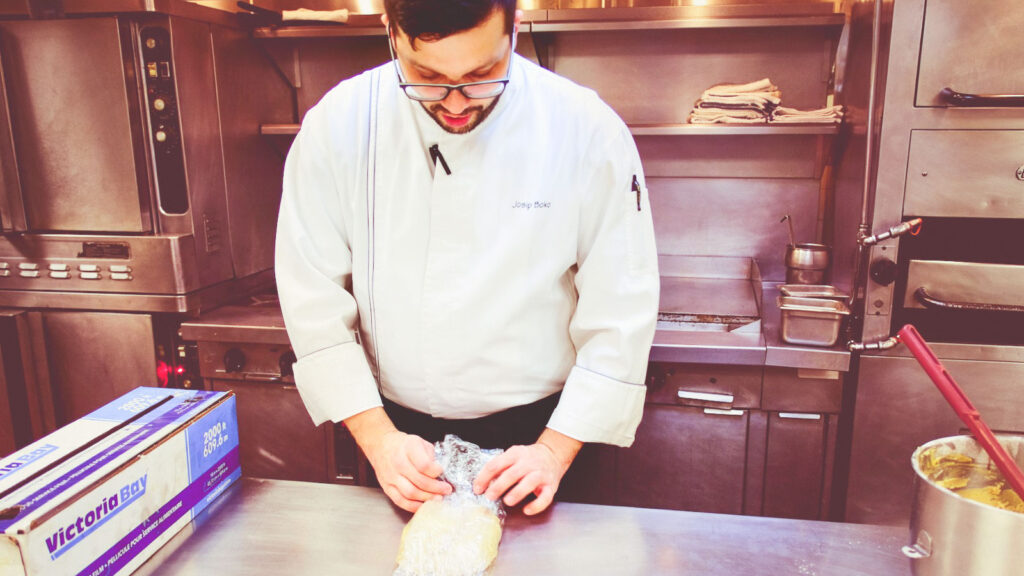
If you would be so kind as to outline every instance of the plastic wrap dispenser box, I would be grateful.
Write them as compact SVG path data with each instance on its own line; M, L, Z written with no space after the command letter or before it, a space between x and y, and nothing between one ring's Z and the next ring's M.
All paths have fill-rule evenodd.
M153 388L139 388L0 461L0 576L82 575L93 576L130 574L240 476L235 398L229 393Z

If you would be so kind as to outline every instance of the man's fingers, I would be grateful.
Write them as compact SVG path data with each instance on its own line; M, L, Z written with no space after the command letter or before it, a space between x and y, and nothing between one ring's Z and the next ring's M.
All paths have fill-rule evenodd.
M473 486L474 491L477 495L483 493L497 476L513 465L517 460L510 450L498 455L489 461L481 470L474 481ZM497 498L496 495L492 500Z
M453 491L452 486L446 482L425 475L417 471L414 471L404 478L417 488L432 495L448 495Z
M504 497L503 501L506 506L516 506L529 494L539 490L543 476L538 472L534 471L523 477Z
M485 493L485 497L491 500L496 501L508 490L525 476L526 471L517 466L512 466L504 471L501 475L491 482Z
M437 478L444 470L434 457L434 450L433 445L421 438L417 437L412 437L412 445L407 449L408 458L416 470L421 473L432 478Z
M555 491L551 486L543 485L535 500L523 507L523 512L527 515L534 515L544 511L552 502Z
M396 487L390 485L383 488L385 493L395 505L404 510L410 512L416 512L423 502L415 502L406 498L400 493Z
M431 499L435 494L421 489L408 479L403 477L398 477L395 481L395 486L400 494L407 500L417 502L422 502Z

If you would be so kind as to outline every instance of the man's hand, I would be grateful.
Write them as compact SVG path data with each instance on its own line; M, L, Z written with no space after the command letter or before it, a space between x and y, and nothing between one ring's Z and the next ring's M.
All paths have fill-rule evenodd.
M533 515L540 513L550 505L564 475L581 447L581 442L550 429L545 429L536 443L528 446L513 446L487 463L480 472L474 482L474 491L478 494L482 493L488 498L495 501L504 494L503 502L508 506L515 506L531 493L537 497L523 508L524 514Z
M437 479L443 470L434 457L434 446L421 437L404 433L396 429L381 408L375 408L348 418L345 423L368 458L385 493L398 507L414 513L425 501L452 493L452 487L447 483Z

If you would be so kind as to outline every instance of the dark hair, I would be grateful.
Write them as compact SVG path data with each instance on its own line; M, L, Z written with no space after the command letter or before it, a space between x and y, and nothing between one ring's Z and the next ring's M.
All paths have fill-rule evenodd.
M496 10L502 10L504 14L506 33L512 34L516 0L385 0L384 5L389 21L403 31L413 43L416 39L432 41L474 28L484 21Z

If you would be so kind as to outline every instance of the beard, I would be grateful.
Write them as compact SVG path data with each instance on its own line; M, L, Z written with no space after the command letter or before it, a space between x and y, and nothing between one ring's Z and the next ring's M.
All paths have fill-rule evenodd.
M487 106L472 106L465 109L460 116L469 115L468 121L464 124L456 126L451 125L444 119L444 115L450 113L442 104L436 103L429 105L422 103L427 112L442 129L451 134L465 134L471 131L488 117L493 110L501 96L501 94L493 99Z

